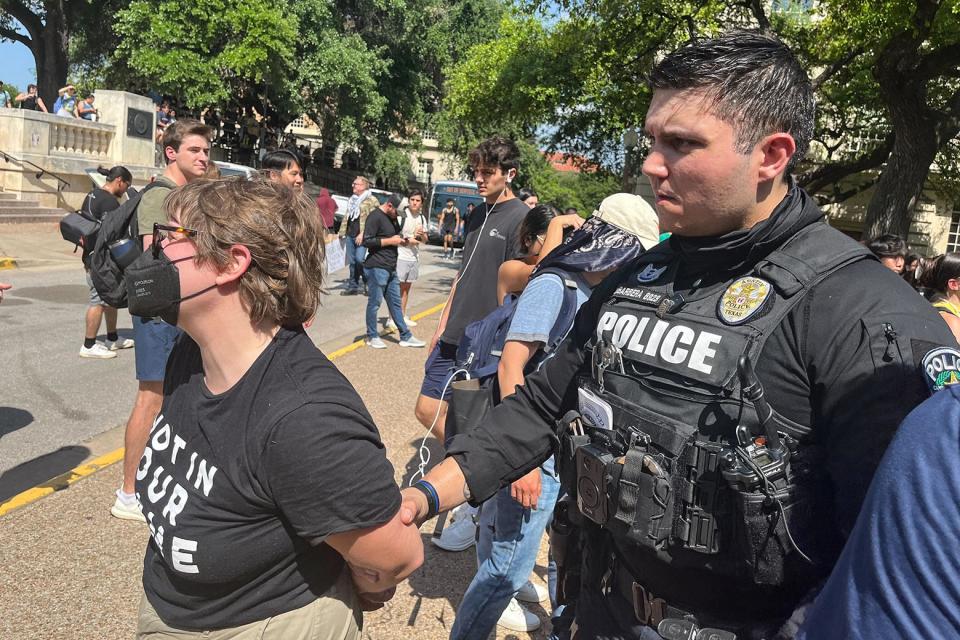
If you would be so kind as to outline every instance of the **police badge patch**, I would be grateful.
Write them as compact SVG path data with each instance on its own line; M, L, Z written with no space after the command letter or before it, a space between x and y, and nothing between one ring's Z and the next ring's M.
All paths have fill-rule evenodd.
M926 381L931 392L939 391L948 386L960 384L960 350L950 347L939 347L928 351L922 360L921 365L924 372Z
M772 302L772 287L769 282L759 278L750 276L739 278L730 285L718 301L717 315L726 325L740 325L757 315L767 313Z

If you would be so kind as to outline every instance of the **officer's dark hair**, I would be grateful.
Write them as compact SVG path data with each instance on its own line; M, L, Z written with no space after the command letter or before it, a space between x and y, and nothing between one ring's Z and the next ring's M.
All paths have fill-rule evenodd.
M924 270L920 278L920 285L939 293L945 293L947 289L947 284L950 279L960 279L960 253L946 253L935 258L929 268Z
M122 166L118 165L108 169L100 166L96 169L98 173L106 177L107 182L111 182L119 178L131 185L133 181L133 177L129 170Z
M791 50L775 36L753 31L735 30L715 38L694 41L667 55L649 74L649 87L654 90L675 90L696 89L704 91L714 114L735 127L737 152L747 153L765 136L778 132L788 132L795 141L796 151L788 163L785 175L789 174L806 153L813 134L816 106L813 88L808 76Z
M504 174L511 169L518 170L520 154L518 148L512 140L501 136L494 136L483 141L468 153L468 163L474 170L483 167L499 167Z
M284 149L278 149L267 153L264 157L261 163L261 169L267 171L276 171L281 172L290 168L291 164L296 164L299 169L302 169L303 163L299 155L291 151Z
M520 248L525 251L536 242L538 236L546 232L551 220L559 214L558 210L550 204L539 204L531 208L524 218L519 228L518 236L520 244Z
M524 202L528 199L532 197L538 197L536 191L529 187L525 187L520 190L517 194L517 198L522 202Z
M900 236L892 234L886 234L867 241L867 247L876 257L883 258L902 257L906 256L907 250L907 246L904 240Z

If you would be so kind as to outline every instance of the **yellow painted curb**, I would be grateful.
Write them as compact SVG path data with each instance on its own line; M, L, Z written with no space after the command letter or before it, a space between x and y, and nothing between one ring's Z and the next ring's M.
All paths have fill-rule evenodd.
M7 269L12 269L17 268L17 261L12 258L0 257L0 270Z
M122 461L125 449L121 447L53 478L45 483L22 492L0 504L0 517L14 510L32 503L52 493L66 489L78 481L112 464ZM328 355L328 359L333 360L358 349L364 345L364 341L361 339ZM435 306L412 317L415 321L433 314L443 309L445 303Z
M31 503L54 492L69 488L75 482L123 459L124 448L120 448L79 466L52 479L43 484L18 494L0 505L0 517L13 510Z

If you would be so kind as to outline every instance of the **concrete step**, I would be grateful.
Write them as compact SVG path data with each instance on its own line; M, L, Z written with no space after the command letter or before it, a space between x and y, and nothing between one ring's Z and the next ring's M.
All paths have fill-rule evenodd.
M50 222L59 222L66 213L58 209L26 209L13 213L6 211L0 212L0 224Z
M41 204L37 201L26 200L6 199L7 200L0 199L0 212L5 212L4 210L11 208L39 208Z
M0 192L0 202L8 200L17 200L17 194L10 192Z

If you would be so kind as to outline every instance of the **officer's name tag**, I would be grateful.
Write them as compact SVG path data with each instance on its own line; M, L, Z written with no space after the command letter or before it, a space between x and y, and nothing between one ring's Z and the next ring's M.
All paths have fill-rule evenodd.
M591 426L608 430L612 429L613 421L612 409L610 405L595 394L588 390L583 388L578 388L579 404L579 411L582 416Z

